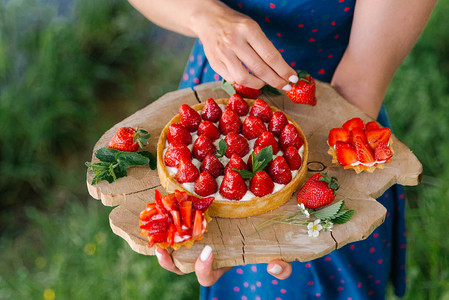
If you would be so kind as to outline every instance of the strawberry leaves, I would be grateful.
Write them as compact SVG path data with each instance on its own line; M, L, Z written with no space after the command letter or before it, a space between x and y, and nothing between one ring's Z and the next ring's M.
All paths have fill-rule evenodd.
M354 210L344 209L344 204L345 204L344 200L342 200L332 205L326 207L322 209L310 213L318 219L325 220L329 221L335 224L343 224L347 222L351 219L354 214Z
M133 143L137 142L140 148L141 149L143 149L147 144L148 146L148 139L152 136L148 132L142 129L138 129L136 133L133 138Z
M271 144L270 146L264 147L256 156L253 151L252 155L251 153L252 161L252 172L247 170L238 170L234 168L234 170L238 172L242 177L244 179L248 179L254 177L254 175L258 172L263 170L273 158L273 150Z

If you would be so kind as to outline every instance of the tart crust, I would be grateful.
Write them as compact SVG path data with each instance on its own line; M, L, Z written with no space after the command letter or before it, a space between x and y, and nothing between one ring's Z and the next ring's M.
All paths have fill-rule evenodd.
M228 200L214 200L208 210L209 215L213 217L234 218L243 218L258 215L272 210L284 204L290 199L292 195L304 181L307 173L308 151L308 144L304 134L298 124L286 114L287 118L298 130L304 141L304 149L301 166L294 178L278 192L261 197L255 197L249 200L238 201ZM172 118L162 131L158 141L157 150L157 168L159 177L162 185L169 194L177 190L186 191L189 195L193 195L174 179L174 176L170 176L164 163L163 153L167 139L168 129L171 124L180 122L180 118L179 114ZM197 111L201 111L206 102L190 106ZM227 104L228 99L215 99L216 104ZM251 107L255 100L245 99ZM280 111L280 110L270 105L273 112Z

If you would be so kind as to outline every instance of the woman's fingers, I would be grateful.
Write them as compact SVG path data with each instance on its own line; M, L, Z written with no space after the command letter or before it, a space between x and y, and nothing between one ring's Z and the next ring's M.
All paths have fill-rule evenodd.
M224 273L231 269L230 267L225 268L215 269L212 268L213 260L213 252L211 247L207 245L202 251L195 264L195 270L198 281L202 286L210 286L214 284Z
M155 253L159 263L163 268L179 275L183 275L184 273L176 267L172 260L171 256L166 249L158 248L156 248Z
M267 267L267 272L274 276L275 277L282 280L287 278L291 275L292 269L291 263L289 263L279 260L274 260L269 263Z

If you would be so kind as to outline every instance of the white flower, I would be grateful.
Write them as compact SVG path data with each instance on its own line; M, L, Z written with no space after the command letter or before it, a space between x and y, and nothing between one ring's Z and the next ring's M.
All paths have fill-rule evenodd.
M331 221L327 220L326 219L323 227L323 231L325 232L330 231L332 231L333 225L334 225Z
M319 235L319 231L322 230L322 225L320 224L321 220L319 219L318 219L313 222L311 222L307 225L308 233L309 237L318 237Z
M298 206L302 214L303 214L308 218L310 217L310 213L309 213L308 209L306 209L303 203L299 204L298 205Z

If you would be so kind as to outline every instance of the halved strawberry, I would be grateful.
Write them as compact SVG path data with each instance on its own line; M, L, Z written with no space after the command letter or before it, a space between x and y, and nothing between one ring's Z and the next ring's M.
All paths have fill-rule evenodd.
M170 224L167 217L165 219L161 219L161 218L155 220L151 220L145 223L140 225L140 229L146 230L148 234L159 234L167 231L168 228Z
M234 83L234 88L239 95L243 97L252 99L256 99L260 94L261 93L259 89L255 89L245 86L241 85L236 83L235 85Z
M355 141L356 137L360 137L363 143L367 144L368 143L367 138L363 129L359 127L356 127L351 130L349 135L349 139L348 143L352 145L353 146L355 146Z
M249 106L247 102L238 94L233 94L228 100L226 107L226 109L230 109L237 113L240 116L245 116L248 114L249 110Z
M246 137L249 140L259 137L261 134L267 130L266 125L257 117L253 116L249 116L247 117L246 117L243 123L242 130L242 135Z
M330 130L328 138L328 142L331 147L334 147L337 141L346 142L348 142L349 138L349 131L343 128L334 128Z
M201 116L196 111L186 104L182 104L179 109L180 121L181 125L182 125L188 130L191 132L197 131L199 125L201 121Z
M170 211L170 213L172 216L174 224L176 227L177 232L181 232L182 231L182 227L180 211L178 210L174 210Z
M210 174L215 178L221 175L224 175L224 167L222 163L220 161L215 155L209 154L204 159L200 167L200 171L203 172L207 171Z
M195 193L199 195L204 197L213 194L218 190L218 186L213 176L207 172L202 172L195 182L194 189Z
M198 210L196 211L195 212L194 221L193 225L192 236L193 239L198 239L202 234L203 224L203 219L202 212Z
M140 213L139 218L142 222L148 222L151 218L153 216L159 213L159 212L156 207L156 203L152 202L154 203L148 203L146 206L145 210L144 210Z
M183 157L184 158L188 160L191 160L191 154L190 150L185 144L178 142L174 142L169 144L168 148L164 156L164 161L167 166L172 167L178 167L180 161Z
M214 141L220 137L220 132L216 126L211 122L206 120L207 121L202 121L199 125L197 134L199 136L203 134L204 134L209 137L212 141Z
M159 190L155 190L155 203L157 208L160 213L167 213L167 211L164 207L164 206L162 202L162 196Z
M237 153L233 153L229 161L224 170L225 175L226 174L228 170L234 170L232 169L243 170L248 170L248 166L247 165Z
M167 240L168 232L162 232L164 233L149 235L149 239L148 246L151 247L155 244L158 243L162 243L166 241Z
M255 142L254 147L259 147L264 148L271 145L272 147L273 155L276 155L279 150L279 146L278 143L271 132L265 131L259 136Z
M269 105L264 101L260 99L256 99L252 107L251 106L250 114L251 116L255 116L262 120L263 122L268 123L272 117L273 113Z
M365 124L365 132L368 131L375 129L379 129L380 128L377 122L375 121L371 121Z
M301 157L298 152L298 150L297 148L293 146L289 146L285 151L283 156L289 166L291 170L298 170L301 166L302 161Z
M180 202L180 211L182 223L182 225L186 226L187 228L191 228L192 201L187 200Z
M195 182L195 181L199 176L199 172L197 168L189 159L184 159L183 157L180 162L178 168L175 178L179 183Z
M358 161L365 164L371 164L375 162L374 154L371 148L365 144L361 138L356 136L355 141L355 145Z
M220 119L219 124L219 129L222 134L225 135L231 132L238 133L240 132L242 125L240 118L237 114L237 113L232 110L228 109L226 109L223 113Z
M253 194L259 197L263 197L264 196L272 193L274 189L274 183L271 177L264 171L259 171L251 178L250 185L250 189Z
M335 146L337 159L340 165L344 166L348 166L358 161L357 153L355 148L349 144L344 142L338 141Z
M280 136L282 132L282 131L288 123L288 120L286 116L283 112L279 111L275 112L274 112L272 117L269 122L268 127L268 131L272 133L275 136Z
M164 207L167 211L177 210L179 209L179 205L175 195L174 194L170 194L163 197L162 198L162 203Z
M173 246L174 244L174 239L176 231L176 226L174 224L170 224L168 231L167 237L167 241L170 246Z
M379 143L375 149L375 159L378 161L387 161L391 159L393 155L393 153L386 143L380 142Z
M249 151L249 145L247 139L237 133L231 132L226 135L225 140L227 147L226 151L225 156L229 158L231 157L233 153L236 153L241 157L245 156Z
M189 199L192 199L192 209L194 210L198 210L204 213L207 210L214 200L214 197L210 197L200 198L192 196L190 196Z
M358 127L359 128L364 129L365 126L363 120L357 117L355 118L353 118L345 122L342 126L342 128L346 129L346 130L350 131L354 128Z
M279 138L279 144L282 150L285 151L289 146L293 146L297 148L298 149L300 149L304 143L304 141L296 127L292 124L287 124L289 125L286 125L281 134Z
M192 149L192 153L194 157L200 161L203 161L205 157L209 154L213 154L216 152L216 148L212 141L207 135L203 134L202 133L195 141Z
M169 143L178 142L188 145L192 142L192 137L189 131L185 127L178 123L174 123L169 126L168 130L167 139Z
M222 114L222 110L221 109L218 105L213 99L214 98L208 98L201 112L201 116L203 120L206 120L215 123L219 121Z
M278 156L273 160L269 166L269 174L275 183L284 184L288 184L292 179L291 169L290 168L285 160L282 156Z
M231 200L239 200L243 198L247 191L247 187L243 179L239 173L233 170L229 170L225 175L220 187L220 194L225 197Z
M391 130L388 128L378 128L380 129L376 129L370 130L366 132L366 136L368 141L368 143L372 149L376 149L379 143L385 143L387 146L391 135Z
M188 199L188 195L187 192L183 191L175 190L175 193L174 193L177 200L180 205L182 202L187 200Z

